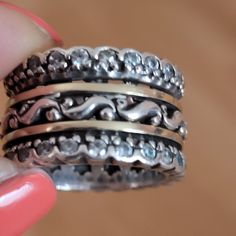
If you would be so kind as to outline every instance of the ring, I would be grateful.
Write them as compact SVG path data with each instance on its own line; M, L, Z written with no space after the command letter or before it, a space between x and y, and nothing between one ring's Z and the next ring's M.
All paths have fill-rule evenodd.
M59 48L51 49L44 53L40 53L33 55L20 65L4 79L4 85L9 96L12 96L24 91L34 88L40 85L44 85L63 82L83 81L88 82L108 83L114 81L127 84L143 84L149 87L158 89L172 95L176 98L182 98L184 91L184 80L182 75L177 68L166 59L160 59L156 56L149 53L141 53L133 49L126 49L120 50L110 47L99 47L94 49L86 47L74 47L66 50Z
M41 88L34 92L34 97L31 97L30 100L24 100L19 102L20 98L15 98L15 103L10 101L11 106L7 110L3 120L3 134L13 130L37 124L48 122L91 119L96 115L96 120L122 120L132 122L137 122L147 124L151 124L154 126L162 126L168 129L177 131L184 139L185 134L184 130L186 129L182 114L180 110L172 104L166 101L154 97L150 99L147 94L138 94L135 96L131 96L129 92L125 91L125 87L118 93L111 94L111 91L119 91L119 85L108 85L107 88L109 92L102 92L95 88L99 88L98 84L94 84L90 83L87 87L82 90L84 84L77 84L78 89L72 92L71 84L63 84L50 86L54 94L50 94L50 88L46 88L49 95L41 95L46 93L45 88ZM28 95L22 92L21 97L28 97ZM93 91L91 92L92 87Z
M132 187L141 187L151 185L156 185L180 178L183 174L185 163L184 157L178 146L175 142L170 142L163 138L156 138L146 135L131 134L123 132L117 132L106 130L87 130L85 129L59 132L48 135L42 134L22 138L15 143L6 147L6 157L15 161L22 166L28 167L39 166L43 167L51 176L55 183L57 188L61 190L72 190L105 189L107 188L116 190Z
M120 190L160 185L179 180L184 175L185 167L185 158L182 151L184 141L187 135L187 128L181 105L179 101L183 94L183 78L180 72L171 64L165 60L161 60L151 54L138 52L132 49L120 50L108 47L102 47L93 49L85 47L75 47L67 50L56 48L43 53L32 56L14 70L4 81L7 94L10 96L2 122L2 140L5 156L15 162L20 166L28 168L35 167L43 168L52 178L58 190Z

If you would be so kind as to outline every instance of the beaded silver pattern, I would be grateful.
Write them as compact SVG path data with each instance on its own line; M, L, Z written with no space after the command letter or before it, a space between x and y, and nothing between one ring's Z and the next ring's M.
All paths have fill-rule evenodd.
M92 178L96 178L89 184L96 184L97 188L105 188L104 184L108 184L112 180L118 183L113 187L111 183L107 187L120 189L124 184L130 187L131 183L138 187L153 184L165 183L168 178L172 176L172 179L182 176L185 168L185 161L182 152L174 145L165 143L163 140L153 140L151 137L123 135L119 133L99 132L88 131L86 132L77 132L66 134L55 134L47 138L40 136L27 141L18 141L17 145L13 145L6 149L6 156L15 161L21 166L37 166L44 167L54 179L60 189L66 190L66 186L72 189L86 188L86 185L80 185L78 180L82 180L88 182ZM97 179L105 178L102 185L98 185ZM93 171L97 171L97 175L94 175ZM123 179L119 184L119 178Z
M118 80L124 83L145 84L151 87L167 92L177 98L182 97L184 92L184 80L182 75L177 68L165 59L160 59L155 55L148 53L141 53L133 49L125 49L121 50L110 47L99 47L94 49L86 47L74 47L67 50L65 50L58 48L52 49L44 53L34 55L29 58L4 79L4 84L8 95L10 96L34 88L39 85L43 85L62 82L71 82L77 80L82 80L88 82L101 82L105 83L111 80Z

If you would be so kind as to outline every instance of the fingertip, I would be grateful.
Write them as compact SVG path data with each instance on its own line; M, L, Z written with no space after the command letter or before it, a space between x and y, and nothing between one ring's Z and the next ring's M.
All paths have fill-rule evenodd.
M1 35L0 40L0 62L1 66L0 71L0 79L4 78L8 74L27 57L35 52L43 51L49 48L56 46L61 46L62 42L61 38L59 37L58 33L43 20L22 8L4 2L0 2L0 31Z
M5 158L1 157L0 158L0 183L18 174L18 169L15 164L11 161Z
M45 31L46 31L46 34L49 34L54 42L56 46L61 46L63 45L63 41L62 39L55 29L54 29L47 23L42 19L36 15L29 11L21 7L6 2L0 1L0 7L3 6L14 11L15 11L28 17L40 28Z
M4 182L0 185L0 224L1 232L5 235L17 235L23 232L36 222L43 216L52 208L55 203L56 199L56 190L52 181L47 174L40 170L36 169L32 169L26 171L21 174L14 177ZM10 223L13 227L8 227Z

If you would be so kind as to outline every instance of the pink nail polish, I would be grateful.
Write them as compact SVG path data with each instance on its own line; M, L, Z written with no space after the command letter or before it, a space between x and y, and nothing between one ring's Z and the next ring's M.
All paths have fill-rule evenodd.
M55 201L56 197L56 191L54 186L51 180L43 173L39 171L28 171L23 174L16 176L0 184L0 231L1 235L19 235L23 232L38 220L52 207Z
M17 6L13 5L12 4L0 1L0 6L3 6L13 10L26 16L31 18L37 25L43 29L48 32L48 33L54 41L56 45L61 46L63 45L63 42L61 38L57 32L49 25L43 20L37 16L30 12L29 11Z

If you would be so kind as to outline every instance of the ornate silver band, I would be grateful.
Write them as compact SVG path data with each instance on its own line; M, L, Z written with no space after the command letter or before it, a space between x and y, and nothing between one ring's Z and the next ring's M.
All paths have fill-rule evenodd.
M83 81L88 82L107 83L116 81L128 84L144 84L152 88L163 91L177 98L182 97L184 92L184 80L182 75L170 62L165 59L161 59L149 53L141 53L132 49L126 49L120 50L110 47L101 47L93 49L86 47L74 47L67 50L59 48L52 49L44 53L33 55L20 65L10 74L5 78L4 83L8 95L12 96L36 87L42 85L64 82Z
M14 161L21 166L30 168L36 166L45 169L53 179L57 188L61 190L102 190L106 189L119 190L165 184L178 179L184 174L185 166L185 159L182 153L183 143L187 133L186 123L183 118L181 106L179 100L183 95L184 89L184 82L182 74L169 62L148 53L141 53L132 49L119 50L115 48L107 47L92 48L82 47L74 47L67 50L55 48L43 53L34 55L30 57L5 78L4 83L7 93L10 97L2 123L3 147L6 157Z
M185 159L177 144L161 138L155 138L149 135L130 134L121 132L90 130L91 131L79 130L78 131L53 133L48 135L27 136L17 140L17 142L9 142L5 146L6 157L15 161L21 166L39 166L45 169L51 176L56 184L57 188L63 190L89 190L112 189L117 190L127 188L145 187L146 186L162 184L178 179L183 175L185 167Z
M70 90L69 92L59 93L60 92L47 96L34 97L29 100L17 103L7 109L3 122L3 135L17 129L39 124L43 124L51 122L77 120L96 120L119 121L124 121L162 127L177 132L184 139L187 133L186 124L183 119L182 113L171 104L152 99L145 99L142 97L117 94L101 93L92 93L90 92L82 93L76 90L73 94Z

